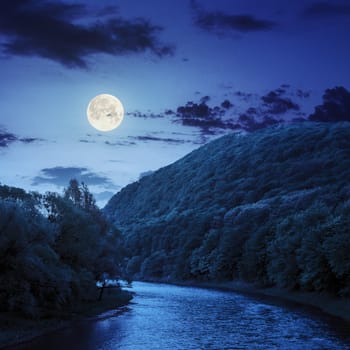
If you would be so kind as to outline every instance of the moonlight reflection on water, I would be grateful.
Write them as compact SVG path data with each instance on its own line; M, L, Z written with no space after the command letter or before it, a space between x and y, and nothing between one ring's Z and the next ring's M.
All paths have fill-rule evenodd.
M71 328L50 334L25 345L12 348L11 350L40 350L44 349L57 350L67 349L73 346L75 350L105 350L120 349L124 350L159 349L265 349L289 349L312 350L349 349L350 338L335 331L345 325L340 320L338 324L330 325L326 319L318 319L299 310L292 310L283 306L271 304L235 293L204 289L136 282L132 286L136 294L132 303L121 312L109 314L96 321L86 321L78 323Z

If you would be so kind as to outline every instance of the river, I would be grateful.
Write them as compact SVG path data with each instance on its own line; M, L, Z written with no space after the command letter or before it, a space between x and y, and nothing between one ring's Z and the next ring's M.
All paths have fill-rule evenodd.
M110 312L95 320L80 321L72 324L70 328L59 330L38 338L28 343L11 348L11 350L92 350L143 350L168 349L195 350L204 349L233 350L244 349L253 350L257 349L270 350L276 349L297 350L313 350L350 349L350 334L345 333L347 324L333 318L307 312L303 308L291 307L282 304L254 298L231 292L150 283L134 282L132 289L135 293L132 304L116 312Z

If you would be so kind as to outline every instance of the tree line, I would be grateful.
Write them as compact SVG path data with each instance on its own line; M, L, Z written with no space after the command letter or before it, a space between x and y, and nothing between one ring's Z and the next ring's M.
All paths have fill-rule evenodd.
M350 296L350 126L348 122L336 123L304 123L266 129L248 135L227 135L204 146L171 165L163 168L126 187L113 197L104 210L114 223L122 229L124 246L127 257L126 272L136 278L159 278L167 280L227 280L240 279L266 286L276 286L299 290L327 292L343 296Z
M3 185L0 188L0 310L17 312L28 317L42 317L56 314L63 310L68 310L76 303L97 299L98 293L96 282L119 276L122 257L122 249L120 245L120 232L109 223L96 205L93 197L86 185L73 179L62 195L50 192L43 195L33 192L28 193L22 189Z

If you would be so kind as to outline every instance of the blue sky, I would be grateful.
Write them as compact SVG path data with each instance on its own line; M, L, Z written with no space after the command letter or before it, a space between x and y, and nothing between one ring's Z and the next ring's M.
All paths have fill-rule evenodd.
M221 0L190 0L172 1L168 0L54 1L14 0L5 5L0 15L0 175L0 183L42 192L48 190L61 191L71 176L83 180L90 186L101 206L114 193L127 184L138 179L140 174L167 165L208 141L223 134L244 128L244 116L254 114L255 120L289 120L306 117L321 100L323 91L334 86L350 87L350 49L346 39L350 36L350 4L345 0L325 1L247 0L243 1ZM126 115L120 127L108 133L98 132L87 123L86 108L91 98L101 93L116 95L123 103ZM206 106L205 114L197 114L199 105Z

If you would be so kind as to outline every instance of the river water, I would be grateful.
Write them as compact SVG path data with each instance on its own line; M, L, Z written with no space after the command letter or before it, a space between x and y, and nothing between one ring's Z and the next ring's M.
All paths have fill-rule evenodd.
M350 349L349 325L333 318L306 312L303 308L291 307L230 292L138 282L134 282L132 289L135 293L132 304L116 312L111 312L96 320L79 321L69 328L54 332L36 339L32 342L11 348L11 350L108 350L116 349L127 350L182 349L180 350L201 349L233 350L244 349L251 350L260 349L313 350Z

